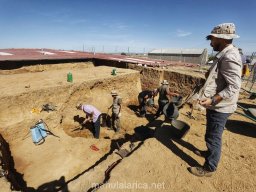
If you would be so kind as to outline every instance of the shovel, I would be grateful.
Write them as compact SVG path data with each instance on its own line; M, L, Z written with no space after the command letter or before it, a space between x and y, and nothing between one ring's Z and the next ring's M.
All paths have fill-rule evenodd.
M256 108L248 108L248 109L243 107L239 105L237 105L238 107L242 109L246 112L249 112L251 116L245 115L244 113L244 116L248 117L250 119L256 122ZM241 113L236 112L239 114Z

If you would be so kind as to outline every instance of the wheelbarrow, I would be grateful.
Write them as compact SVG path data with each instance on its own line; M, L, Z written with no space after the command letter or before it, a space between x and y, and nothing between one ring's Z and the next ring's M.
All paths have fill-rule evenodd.
M236 105L240 108L243 109L245 113L244 114L236 111L236 113L244 116L256 122L256 108L248 108L248 109L243 107L239 105Z

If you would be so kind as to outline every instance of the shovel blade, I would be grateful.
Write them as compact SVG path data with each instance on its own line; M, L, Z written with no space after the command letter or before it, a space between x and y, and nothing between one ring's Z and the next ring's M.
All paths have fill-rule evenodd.
M251 115L255 116L253 117L256 118L256 108L249 108L248 110L251 114Z

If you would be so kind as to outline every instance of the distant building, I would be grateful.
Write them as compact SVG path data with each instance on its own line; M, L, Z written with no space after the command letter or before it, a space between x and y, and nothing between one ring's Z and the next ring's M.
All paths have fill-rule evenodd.
M208 60L208 56L207 49L174 49L169 48L165 49L156 49L148 53L148 57L153 59L157 59L173 61L190 63L201 64L206 64Z

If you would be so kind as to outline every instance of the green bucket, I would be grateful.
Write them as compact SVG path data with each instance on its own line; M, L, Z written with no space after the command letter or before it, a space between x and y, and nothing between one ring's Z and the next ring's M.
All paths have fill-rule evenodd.
M67 75L67 82L73 82L73 77L71 72L70 71Z
M116 75L116 69L113 69L111 73L111 75Z

